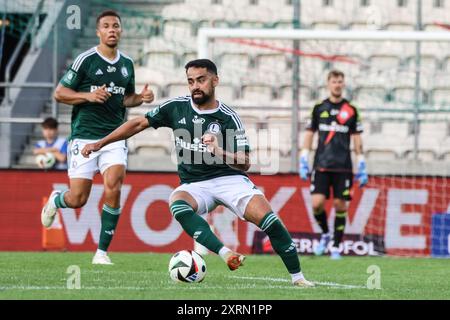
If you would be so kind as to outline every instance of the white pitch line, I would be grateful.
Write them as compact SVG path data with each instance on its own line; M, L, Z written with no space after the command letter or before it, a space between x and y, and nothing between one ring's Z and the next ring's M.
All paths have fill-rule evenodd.
M367 289L367 287L358 285L352 285L342 284L331 282L321 282L313 281L316 285L336 288L343 289ZM291 281L286 279L278 278L265 277L235 276L227 276L230 278L240 279L247 280L259 280L264 281L279 282L290 283Z

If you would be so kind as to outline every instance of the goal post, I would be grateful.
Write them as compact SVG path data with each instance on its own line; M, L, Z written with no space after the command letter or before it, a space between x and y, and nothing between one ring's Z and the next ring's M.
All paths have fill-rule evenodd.
M367 40L374 41L405 41L409 42L414 41L424 42L445 41L450 42L450 32L435 32L413 31L391 31L347 30L343 31L337 30L318 30L274 29L249 29L227 28L200 28L197 37L198 58L209 58L208 46L209 40L220 38L239 38L256 39L279 40L326 40L363 41Z

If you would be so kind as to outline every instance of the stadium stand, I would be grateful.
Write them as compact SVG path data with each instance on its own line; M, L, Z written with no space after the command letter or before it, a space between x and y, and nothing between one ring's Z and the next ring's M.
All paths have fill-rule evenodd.
M120 1L93 1L90 11L97 12L108 6L121 11L125 31L120 48L132 57L136 64L137 90L149 82L157 97L154 106L168 98L188 94L183 66L197 55L197 33L200 27L283 28L292 26L293 8L290 1L256 0L252 1L224 0L146 1L126 1L126 6ZM324 84L326 72L333 67L342 69L348 76L347 93L362 110L366 127L364 140L371 169L380 161L410 159L414 145L411 127L411 116L414 105L415 44L388 42L381 43L317 41L302 44L302 51L322 55L342 55L353 60L354 64L306 56L300 58L301 77L300 100L300 128L304 127L308 111L316 101L327 96ZM214 52L222 83L218 89L219 98L239 111L243 116L245 125L256 132L276 127L281 132L280 155L286 162L290 154L291 120L289 109L292 103L292 55L288 52L216 40ZM413 30L415 26L415 9L413 1L398 1L383 0L377 12L363 1L328 1L302 0L301 27L308 29L360 30ZM449 114L450 94L448 75L450 68L450 43L431 43L422 47L421 71L423 75L421 92L424 108L440 111L438 125L431 120L421 121L419 133L420 160L427 162L443 162L450 158ZM157 170L164 168L174 170L175 166L166 166L171 153L170 136L165 132L149 130L129 140L130 170ZM448 19L449 3L444 1L444 7L434 6L432 1L424 1L424 31L444 30L434 23ZM72 59L79 53L96 44L95 31L95 18L91 17L72 51ZM34 166L28 147L16 166ZM273 48L291 48L291 41L264 41ZM129 111L130 117L145 113L148 107L140 107ZM70 108L61 105L59 114L68 120ZM262 143L253 148L262 152L268 148ZM146 14L161 17L150 21L144 18ZM61 129L68 133L68 126L63 125ZM208 5L208 13L204 13L204 5ZM34 134L30 140L29 146L33 145ZM145 159L152 159L151 167ZM289 165L280 170L289 171ZM394 135L396 139L385 139ZM48 107L42 115L48 114ZM345 18L336 20L336 16Z

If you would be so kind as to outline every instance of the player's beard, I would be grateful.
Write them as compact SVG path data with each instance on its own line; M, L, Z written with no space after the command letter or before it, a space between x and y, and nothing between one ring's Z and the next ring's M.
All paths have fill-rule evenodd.
M342 90L338 92L331 92L331 96L335 99L341 99L342 97L342 93L343 91Z
M198 105L203 105L208 102L211 98L211 95L209 95L201 91L196 91L191 94L191 95L193 102ZM202 94L200 97L194 97L194 94L198 92Z

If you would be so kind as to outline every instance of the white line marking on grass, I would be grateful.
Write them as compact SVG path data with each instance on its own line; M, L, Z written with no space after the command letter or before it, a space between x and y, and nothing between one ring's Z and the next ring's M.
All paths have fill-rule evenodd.
M323 282L313 281L316 285L329 287L339 289L367 289L367 287L365 286L353 285L342 284L331 282ZM257 280L275 282L279 282L290 283L291 281L287 279L280 278L262 277L239 276L238 276L228 276L228 278L240 279L249 280Z

